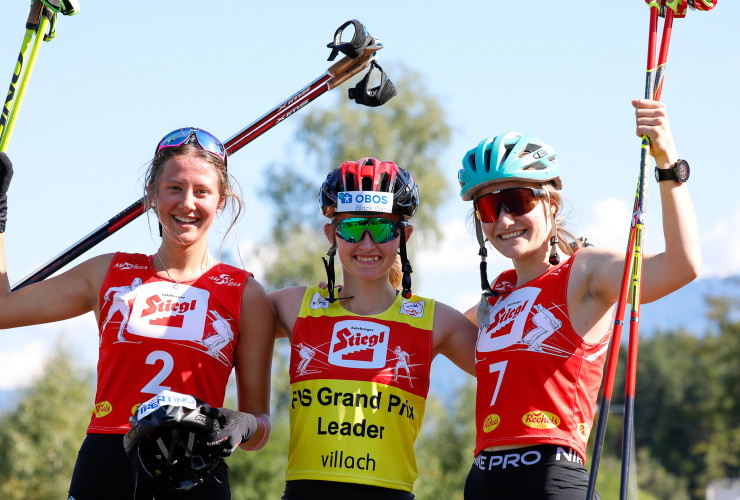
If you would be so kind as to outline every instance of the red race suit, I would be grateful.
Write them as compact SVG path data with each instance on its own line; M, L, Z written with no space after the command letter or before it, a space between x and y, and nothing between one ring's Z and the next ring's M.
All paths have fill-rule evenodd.
M196 279L178 283L155 272L151 255L116 253L113 259L100 292L100 314L98 320L100 341L95 407L87 433L124 434L129 430L129 419L140 404L163 390L169 390L194 396L215 407L223 406L225 389L234 364L234 354L238 338L243 288L251 273L223 264L218 264Z
M475 455L487 447L506 445L541 444L554 444L572 447L585 462L587 443L593 421L596 400L602 376L610 332L606 333L599 343L587 344L575 331L570 321L567 305L567 288L570 271L577 253L565 262L522 286L516 288L517 276L514 269L499 274L493 286L496 296L482 301L478 314L479 330L476 351L477 398L476 407L476 442Z

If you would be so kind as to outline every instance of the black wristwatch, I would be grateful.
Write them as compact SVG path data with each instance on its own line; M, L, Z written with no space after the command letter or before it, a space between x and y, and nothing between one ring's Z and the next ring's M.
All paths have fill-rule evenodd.
M680 159L675 162L671 168L667 169L661 169L657 167L655 169L655 177L658 182L670 180L673 180L679 183L684 183L689 179L690 169L688 162L682 159Z

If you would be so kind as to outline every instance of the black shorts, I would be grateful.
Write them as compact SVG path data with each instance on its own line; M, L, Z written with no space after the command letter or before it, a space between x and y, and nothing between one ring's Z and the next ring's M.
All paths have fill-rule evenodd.
M465 483L464 496L465 500L518 500L522 499L535 500L583 500L586 496L589 479L588 473L579 456L571 448L554 445L540 445L530 447L492 452L483 451L476 457ZM595 499L600 498L596 492Z
M126 455L123 445L123 434L88 434L79 450L69 490L69 499L80 500L96 500L102 498L109 500L131 500L135 498L135 478L133 466ZM161 488L151 482L144 471L140 471L139 493L147 489L153 492L147 497L159 500L191 500L204 499L227 500L231 498L228 480L229 471L225 462L221 461L211 476L202 484L188 491L180 491Z
M286 482L284 493L281 500L315 500L338 499L363 500L415 500L413 493L401 490L368 485L332 481L310 480L294 480Z

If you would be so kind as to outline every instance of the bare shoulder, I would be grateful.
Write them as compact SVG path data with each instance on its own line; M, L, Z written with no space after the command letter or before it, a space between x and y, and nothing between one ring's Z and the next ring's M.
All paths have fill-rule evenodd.
M91 280L98 284L98 289L102 287L109 270L115 254L109 253L111 254L105 254L94 257L84 262L79 266L83 271L83 272L89 276Z
M270 292L268 296L273 307L285 308L289 308L293 306L300 306L307 287L305 286L295 286L293 287L287 287Z
M435 302L435 310L433 331L434 339L434 344L437 345L445 341L451 336L455 335L470 336L474 336L477 330L477 326L465 315L456 309L442 302Z
M305 292L307 288L306 286L297 286L280 289L272 292L268 295L275 319L275 338L290 338L293 328L298 317Z
M267 302L267 294L262 284L252 277L250 277L246 282L243 291L243 300L248 300L247 304L251 304L253 300L254 301L259 301L263 303Z
M474 353L477 334L477 326L462 313L444 303L436 302L433 332L433 355L442 354L467 373L474 375L475 371Z
M613 249L601 247L587 247L580 250L574 257L569 281L568 292L570 298L591 299L597 298L602 302L611 303L615 301L618 294L624 265L624 252L619 252Z

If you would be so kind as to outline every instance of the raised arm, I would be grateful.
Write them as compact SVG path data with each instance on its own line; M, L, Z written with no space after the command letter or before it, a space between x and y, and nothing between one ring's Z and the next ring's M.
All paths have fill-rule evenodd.
M113 255L102 256L86 261L67 272L12 293L8 277L4 245L6 234L5 230L7 214L7 193L12 175L12 164L5 153L0 152L0 329L52 322L67 319L92 311L99 311L98 295Z
M11 292L7 272L4 249L5 233L0 233L0 329L10 328L65 320L92 311L99 314L99 292L104 280L113 255L109 254L96 257L84 262L62 274L25 287L15 292Z
M689 283L698 275L701 263L701 255L696 217L687 184L669 180L658 183L662 207L665 250L661 253L644 256L641 289L641 303L647 303L657 300ZM671 133L665 104L655 101L642 99L633 101L636 117L636 132L637 136L648 135L651 145L651 153L659 169L671 169L679 157ZM624 266L624 252L586 247L583 251L580 268L590 274L591 278L587 293L593 296L600 296L605 303L611 304L617 300Z

